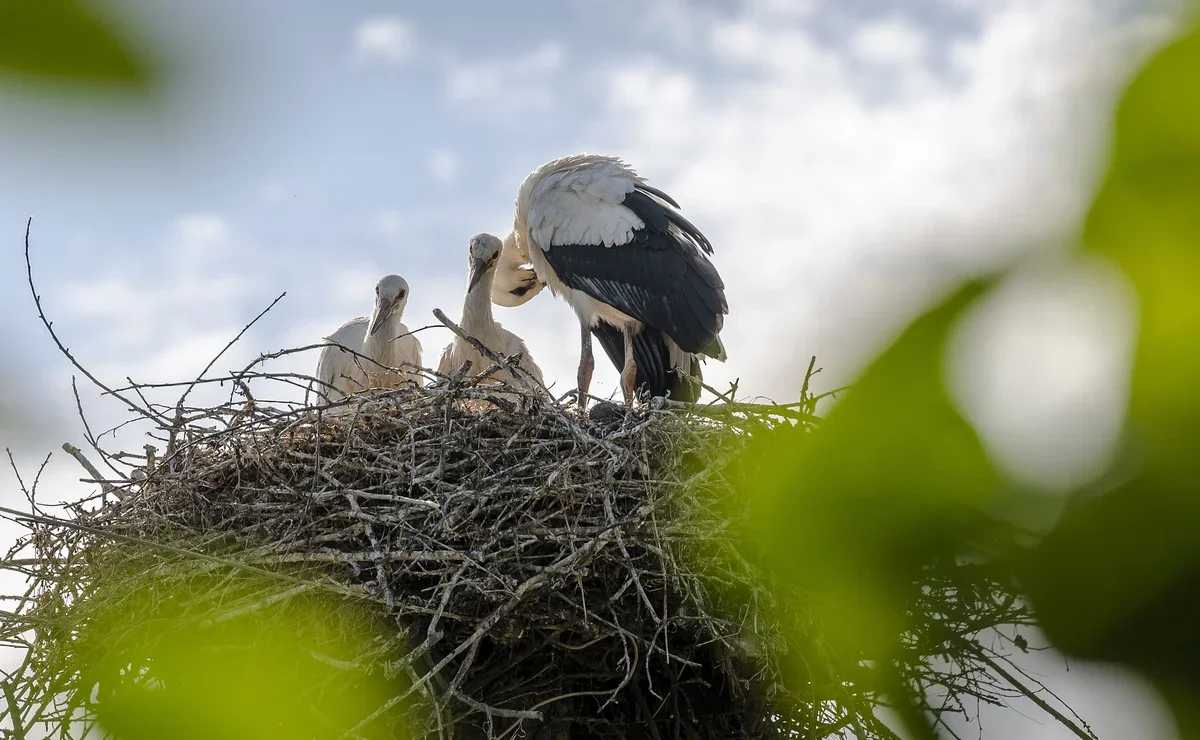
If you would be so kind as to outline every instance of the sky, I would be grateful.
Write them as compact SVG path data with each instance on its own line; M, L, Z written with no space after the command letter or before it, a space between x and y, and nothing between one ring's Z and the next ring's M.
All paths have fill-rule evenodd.
M1172 31L1170 7L1119 0L693 0L531 0L517 5L479 0L439 3L206 0L109 0L104 6L171 69L171 89L156 110L132 101L60 100L0 77L0 327L0 438L27 476L65 440L82 445L68 366L40 325L26 283L21 241L29 215L34 274L50 321L82 363L106 382L188 380L278 294L288 295L218 362L216 373L242 367L262 352L317 342L348 318L368 314L377 277L396 271L412 285L405 321L411 329L433 323L433 307L457 317L465 288L468 238L478 232L507 233L521 179L545 160L582 151L619 155L675 199L712 242L731 308L722 335L730 360L704 366L707 381L720 388L737 379L740 396L795 401L810 357L818 358L817 392L844 385L911 318L960 278L1031 255L1035 259L959 329L945 370L962 405L1003 470L1052 494L1089 477L1103 465L1119 430L1135 319L1129 288L1108 265L1065 257L1101 170L1114 97L1140 60ZM1112 737L1173 738L1169 723L1137 681L1112 671L1073 666L1064 693ZM498 319L524 338L557 393L573 387L579 347L576 318L546 290L524 307L494 310ZM74 461L58 452L43 474L44 496L68 499L87 492ZM80 400L94 428L107 428L125 419L121 406L84 384ZM1067 736L1050 725L1001 717L1021 737L1046 740ZM599 357L592 392L613 393L618 373ZM419 333L431 365L450 335L440 327ZM311 372L312 354L276 362L271 369ZM9 506L21 501L11 477L0 478L0 501ZM111 445L140 450L137 430L126 430ZM1061 660L1046 658L1045 671L1062 674Z

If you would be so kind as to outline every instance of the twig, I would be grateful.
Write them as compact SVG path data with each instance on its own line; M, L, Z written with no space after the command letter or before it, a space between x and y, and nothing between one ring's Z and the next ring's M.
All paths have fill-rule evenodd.
M0 506L0 514L8 515L15 521L29 521L84 532L104 538L138 545L244 571L269 578L306 586L314 586L330 589L345 595L352 595L369 600L365 594L356 594L350 590L333 588L328 584L305 580L283 573L274 572L248 564L179 547L160 542L156 542L101 529L58 518L26 513Z
M11 733L14 740L23 740L27 737L25 727L22 718L22 708L14 695L11 678L0 681L7 702L9 707L8 715L12 726Z
M64 442L61 447L64 451L75 459L92 477L92 479L100 484L104 493L111 493L121 497L121 494L115 486L105 480L98 470L83 454L77 447L68 442Z
M236 336L227 343L208 363L204 368L188 386L181 395L178 402L178 406L182 406L187 397L196 385L213 366L248 330L264 316L287 295L286 291L278 296L264 309L238 332Z
M61 353L86 377L101 390L125 403L130 410L158 424L164 421L161 416L155 414L149 409L140 407L122 395L112 390L83 367L61 341L52 328L52 323L46 317L33 279L30 255L30 234L32 217L28 217L25 235L25 246L24 253L27 272L27 281L37 309L39 318L45 327Z

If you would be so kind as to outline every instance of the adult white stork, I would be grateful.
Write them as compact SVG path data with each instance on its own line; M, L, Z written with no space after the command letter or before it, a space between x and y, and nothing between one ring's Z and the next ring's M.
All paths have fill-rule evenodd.
M422 376L413 369L421 365L421 344L402 322L403 311L409 297L409 286L402 276L390 274L379 279L375 291L374 308L371 317L358 317L347 322L328 337L319 357L315 376L319 382L318 393L329 401L336 401L348 395L372 388L398 387L406 383L422 385ZM351 349L368 359L357 356L345 349Z
M481 233L471 238L469 249L469 280L460 325L466 333L500 356L521 355L517 365L536 379L539 384L543 383L542 372L532 358L524 341L494 320L491 305L494 278L502 249L501 239L491 234ZM466 359L473 364L468 375L476 375L484 371L491 363L469 342L456 335L443 352L439 366L439 373L448 374L455 372ZM502 370L494 376L513 385L513 380L509 372Z
M699 396L699 380L701 355L724 361L727 357L719 336L728 308L722 279L706 256L714 252L707 238L680 213L678 202L648 183L617 157L581 154L553 160L533 171L519 187L513 233L504 241L503 272L493 292L493 301L509 307L526 303L546 285L573 307L581 323L581 355L577 378L581 406L585 406L593 370L592 334L621 373L621 388L628 404L640 388L652 395L694 402Z

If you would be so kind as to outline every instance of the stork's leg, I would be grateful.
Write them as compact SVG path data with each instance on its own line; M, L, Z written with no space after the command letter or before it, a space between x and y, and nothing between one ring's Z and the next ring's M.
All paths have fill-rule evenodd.
M578 399L581 412L586 411L588 392L594 368L594 358L592 344L592 335L590 327L581 322L581 354L577 377Z
M620 382L626 405L632 405L635 398L635 388L637 369L634 357L633 336L633 329L626 326L623 330L624 342L624 366L621 373Z

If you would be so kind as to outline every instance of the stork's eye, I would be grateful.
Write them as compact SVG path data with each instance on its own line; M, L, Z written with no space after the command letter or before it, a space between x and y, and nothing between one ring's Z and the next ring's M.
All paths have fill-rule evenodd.
M398 294L398 297L402 299L406 296L406 290L400 290Z

